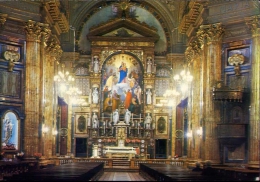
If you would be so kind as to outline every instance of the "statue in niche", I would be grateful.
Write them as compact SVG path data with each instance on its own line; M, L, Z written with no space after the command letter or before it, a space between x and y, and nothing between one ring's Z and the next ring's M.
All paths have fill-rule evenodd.
M92 95L93 97L93 102L94 104L98 104L99 96L98 97L98 92L97 88L94 88Z
M152 118L150 114L151 113L148 113L145 119L145 128L147 129L151 129Z
M147 95L147 104L152 104L152 94L151 89L148 89L146 93Z
M99 71L99 63L98 56L94 56L94 62L93 60L94 65L94 69L93 67L94 73L98 73Z
M98 117L94 111L92 118L92 127L94 128L98 128L99 127L98 124L99 124Z
M151 73L152 71L152 61L151 57L148 57L147 60L147 73Z
M238 66L244 63L244 59L245 59L243 55L241 54L236 54L238 53L234 54L230 57L228 59L229 64L234 66L235 75L237 76L241 75L240 70L240 66Z

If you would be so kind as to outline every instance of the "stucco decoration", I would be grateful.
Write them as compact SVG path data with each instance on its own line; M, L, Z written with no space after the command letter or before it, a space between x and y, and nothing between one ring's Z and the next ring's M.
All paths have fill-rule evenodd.
M5 50L3 57L4 55L4 59L10 62L9 63L8 71L13 71L13 68L15 64L16 61L17 63L20 59L20 54L18 52L10 50L6 51Z
M229 64L234 66L235 75L240 75L240 67L239 65L243 64L245 59L243 55L241 54L235 54L230 57L228 59Z

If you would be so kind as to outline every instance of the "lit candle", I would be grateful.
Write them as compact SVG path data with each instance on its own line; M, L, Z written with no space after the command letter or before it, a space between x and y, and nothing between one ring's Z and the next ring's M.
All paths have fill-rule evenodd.
M137 119L137 123L138 133L139 135L139 124Z

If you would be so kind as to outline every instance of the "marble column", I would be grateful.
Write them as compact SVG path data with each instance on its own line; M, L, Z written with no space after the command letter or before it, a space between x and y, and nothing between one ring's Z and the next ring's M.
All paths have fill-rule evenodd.
M30 21L30 20L25 24L26 38L26 68L25 81L26 79L25 88L25 112L26 118L25 116L24 131L24 150L27 157L33 156L36 151L41 153L42 149L41 142L41 132L39 129L42 121L42 117L41 108L42 108L41 101L42 97L41 96L41 48L40 50L41 44L42 29L44 24L38 22Z
M45 147L45 153L46 157L48 157L56 155L56 136L53 135L53 130L57 130L56 123L56 116L58 104L57 103L57 94L54 81L53 80L55 72L55 64L60 58L62 52L60 47L55 39L51 39L51 40L47 42L47 46L45 48L46 55L45 74L45 97L46 102L45 113L46 119L45 123L47 124L50 129L47 135L46 134Z
M201 157L201 137L196 134L197 129L200 127L201 105L201 90L200 81L201 80L200 76L202 72L201 61L200 54L201 56L201 50L200 43L199 41L195 39L194 41L189 44L185 52L185 57L190 66L191 75L193 76L193 80L191 84L191 88L192 92L189 97L193 99L189 99L188 110L188 114L189 122L188 131L192 134L188 142L188 158L195 159L200 159Z
M259 73L260 67L260 57L259 53L260 49L260 39L259 41L260 35L260 17L259 15L257 16L249 17L245 19L247 24L251 30L252 34L252 62L251 69L252 73L251 80L250 104L251 108L250 110L249 137L249 151L248 153L249 157L248 162L252 164L259 164L259 147L260 139L259 135L260 135L259 131L260 123L260 101L259 103L260 97L260 71Z
M201 149L203 149L201 154L203 160L210 160L213 162L220 162L219 151L219 143L217 138L217 134L216 125L221 122L220 119L220 110L221 106L213 102L212 95L212 90L214 85L216 81L221 81L221 44L222 38L224 31L221 24L217 23L218 24L201 25L197 33L197 36L203 46L202 66L204 70L202 74L203 80L203 85L202 83L203 89L203 106L201 122L202 124L203 132Z

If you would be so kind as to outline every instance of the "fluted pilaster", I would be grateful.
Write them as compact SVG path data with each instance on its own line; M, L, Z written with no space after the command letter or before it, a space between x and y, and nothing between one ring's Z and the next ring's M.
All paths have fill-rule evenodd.
M259 164L259 139L260 139L259 135L260 119L260 102L259 104L260 96L260 71L259 73L260 67L260 57L259 53L260 49L260 39L259 41L260 33L260 16L258 15L259 16L255 16L247 18L246 19L246 23L249 27L251 29L252 35L252 64L251 68L252 72L251 81L250 104L251 108L250 110L249 141L249 163L255 163Z

